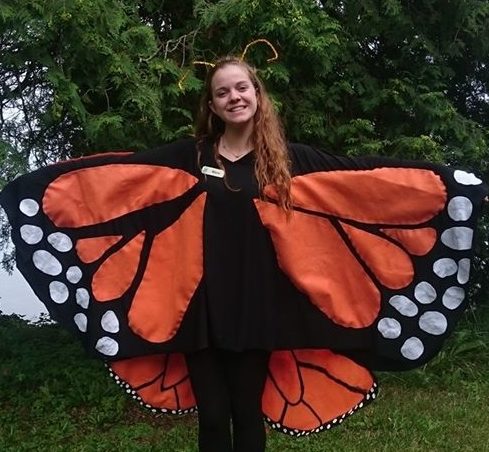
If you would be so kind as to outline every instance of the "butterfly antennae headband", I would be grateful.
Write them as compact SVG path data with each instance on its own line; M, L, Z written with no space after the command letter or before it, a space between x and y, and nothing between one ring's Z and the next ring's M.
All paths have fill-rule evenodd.
M273 56L267 59L267 63L269 63L277 59L278 59L278 53L277 51L271 42L264 38L260 38L253 41L247 44L244 50L239 58L239 60L243 61L250 47L259 43L265 43L272 50ZM193 61L192 65L202 65L211 67L215 67L215 63L204 61ZM180 90L183 90L183 83L187 77L190 72L189 68L178 82L178 86Z

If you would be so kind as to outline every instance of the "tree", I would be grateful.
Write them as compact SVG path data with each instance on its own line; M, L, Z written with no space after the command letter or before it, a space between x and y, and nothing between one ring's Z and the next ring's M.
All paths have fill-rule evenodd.
M338 153L356 155L373 153L427 159L475 168L488 179L489 101L488 93L489 35L489 2L481 0L325 0L200 0L188 1L76 0L72 1L6 0L0 5L1 94L0 139L2 143L0 184L19 171L54 160L115 148L143 149L190 133L206 68L192 66L192 60L210 60L227 53L240 54L250 41L265 37L279 50L278 60L268 64L269 48L257 45L249 49L246 58L258 67L285 122L290 139L312 143ZM479 270L488 262L488 221L486 217L482 231L484 248ZM481 287L488 287L489 279L481 276Z

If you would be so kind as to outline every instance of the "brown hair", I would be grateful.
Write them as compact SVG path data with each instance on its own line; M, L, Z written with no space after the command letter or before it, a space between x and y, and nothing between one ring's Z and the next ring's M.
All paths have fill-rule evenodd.
M247 73L256 90L257 100L257 110L254 116L254 126L252 136L255 158L255 173L258 183L260 195L264 196L263 189L269 184L273 185L277 194L279 206L287 212L291 209L290 180L290 164L283 127L261 80L257 77L256 72L250 65L238 58L231 56L227 56L219 59L208 73L206 78L204 91L199 108L195 130L199 155L199 162L203 142L210 139L214 144L215 159L220 168L224 168L218 152L217 143L225 129L225 123L209 108L209 103L212 99L212 89L211 85L214 74L220 69L231 64L241 66Z

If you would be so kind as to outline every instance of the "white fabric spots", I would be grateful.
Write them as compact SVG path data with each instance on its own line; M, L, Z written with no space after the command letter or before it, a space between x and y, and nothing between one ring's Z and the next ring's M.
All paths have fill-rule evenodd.
M441 240L443 244L452 249L457 250L468 250L471 248L473 235L473 229L466 227L453 227L444 231L441 236Z
M451 310L458 308L463 301L465 297L465 293L464 289L456 286L452 286L446 290L442 298L442 302L445 307Z
M432 285L427 282L423 281L416 285L414 293L415 297L419 302L423 304L427 304L431 303L435 300L437 295L436 291Z
M424 331L430 334L435 335L440 335L446 332L447 328L447 319L442 313L434 311L427 311L420 316L419 321L419 327Z
M69 293L67 286L63 283L58 281L54 281L49 284L49 291L51 299L56 303L60 304L64 303L68 299Z
M53 276L59 275L62 271L62 265L52 254L47 251L43 250L38 250L33 253L32 259L35 267L39 270L46 274Z
M418 308L415 303L405 296L401 295L396 295L390 298L389 303L392 306L403 315L407 317L414 317L418 312Z
M90 297L89 292L84 288L78 288L76 291L75 299L76 297L76 303L80 306L85 309L88 308Z
M108 310L110 311L105 312L102 317L101 320L101 325L104 330L111 333L117 333L119 330L119 322L115 314L112 310Z
M458 267L457 280L460 284L464 284L468 282L470 273L470 259L466 258L464 258L459 261Z
M82 272L80 268L76 266L73 266L69 267L66 273L67 280L72 283L75 284L79 282L81 280L82 276Z
M471 201L467 198L463 196L457 196L452 198L448 204L447 209L450 218L456 221L465 221L469 219L472 214L473 208Z
M390 318L383 318L378 322L377 328L384 338L390 339L394 339L399 337L401 333L401 325L396 319Z
M57 250L61 252L66 252L71 250L73 246L71 239L64 233L57 232L50 234L47 238L48 242Z
M416 337L411 337L405 341L401 348L401 354L406 358L410 360L415 360L419 358L423 354L424 350L424 346L420 339Z
M43 232L41 228L37 226L28 224L21 226L20 231L21 238L28 244L33 245L38 243L42 240L43 236Z
M458 170L457 169L454 173L454 177L457 182L463 185L478 185L482 184L482 180L478 178L472 173L468 173L464 171Z
M87 326L88 320L86 315L82 313L77 313L74 317L74 321L78 328L81 332L86 332L87 330Z
M450 258L441 258L434 262L433 266L433 270L436 275L441 278L445 278L445 277L453 275L458 271L458 267L456 261Z
M113 339L109 337L105 336L98 340L95 346L96 350L105 355L110 356L114 356L118 353L119 349L119 346L117 342Z
M39 209L39 205L35 200L28 198L22 200L19 205L19 210L27 216L32 217L36 215L38 213Z

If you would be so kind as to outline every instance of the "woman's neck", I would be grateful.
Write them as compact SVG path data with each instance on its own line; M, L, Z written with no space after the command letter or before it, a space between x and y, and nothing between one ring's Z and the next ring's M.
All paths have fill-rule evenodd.
M249 150L253 147L252 138L252 127L248 127L244 130L241 128L234 128L227 126L221 138L226 147L236 152L243 152Z

